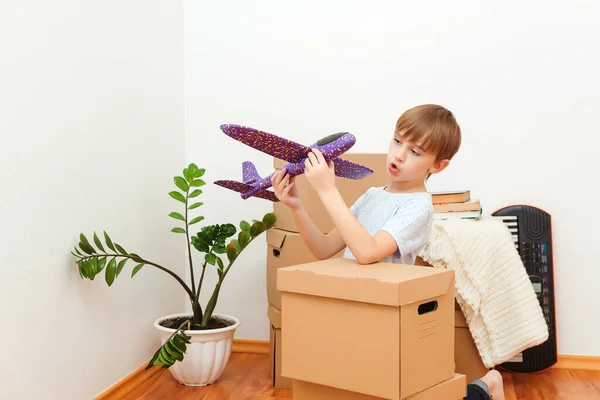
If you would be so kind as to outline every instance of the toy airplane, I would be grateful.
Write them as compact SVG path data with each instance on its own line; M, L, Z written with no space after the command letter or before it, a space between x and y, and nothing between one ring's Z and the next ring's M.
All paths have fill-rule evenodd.
M272 156L288 162L282 169L286 169L288 174L292 177L304 173L304 162L313 148L320 150L326 161L333 161L335 175L351 179L361 179L373 173L372 169L337 157L347 151L355 144L356 138L351 134L346 132L333 134L325 137L310 146L305 146L269 133L264 132L251 128L238 125L221 125L220 128L227 136ZM224 180L214 181L215 184L241 193L241 198L246 199L252 196L277 202L278 200L274 192L267 189L271 186L271 178L274 173L266 177L261 178L252 162L246 161L242 165L243 182Z

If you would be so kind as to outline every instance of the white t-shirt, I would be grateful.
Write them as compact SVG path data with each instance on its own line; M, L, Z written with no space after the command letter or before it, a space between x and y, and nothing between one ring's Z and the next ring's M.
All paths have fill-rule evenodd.
M378 231L383 230L391 234L398 246L398 251L379 261L386 262L414 265L415 260L418 253L426 243L431 229L434 213L431 194L426 192L406 193L392 193L385 191L383 187L370 187L349 209L362 225L371 235L375 235ZM343 256L345 258L356 259L347 246Z

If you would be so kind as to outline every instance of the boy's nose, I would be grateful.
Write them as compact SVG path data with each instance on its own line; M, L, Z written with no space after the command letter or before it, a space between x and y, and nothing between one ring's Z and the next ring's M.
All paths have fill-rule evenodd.
M405 158L405 153L402 149L395 154L395 159L400 162L403 162Z

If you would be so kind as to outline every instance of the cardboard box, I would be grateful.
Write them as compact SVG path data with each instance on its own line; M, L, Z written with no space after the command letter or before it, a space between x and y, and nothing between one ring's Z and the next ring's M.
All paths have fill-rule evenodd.
M293 400L383 400L383 398L366 395L325 386L303 381L294 380L293 385ZM435 386L408 397L406 400L462 400L466 394L466 380L464 375L455 374L454 377Z
M358 180L336 177L336 185L343 199L349 207L363 194L371 187L383 187L389 183L387 173L387 154L349 154L347 153L339 157L368 167L374 171L374 173L362 179ZM296 184L299 190L303 205L307 213L317 228L326 233L332 230L334 226L328 213L322 204L320 199L308 182L303 174L296 177ZM273 211L277 218L274 228L295 232L299 232L289 207L279 202L275 202ZM283 167L287 162L274 158L274 167L277 169Z
M282 374L291 378L386 399L402 399L452 378L454 374L454 325L453 321L454 285L454 271L387 263L361 265L353 260L338 258L278 269L278 288L282 293L282 357Z
M270 321L270 375L274 388L291 388L293 383L292 379L285 377L281 375L282 344L281 333L281 311L269 304L267 314Z
M281 310L281 294L277 289L277 270L280 268L317 261L306 245L302 236L298 233L277 229L269 229L266 234L267 238L267 296L268 302L277 308ZM344 251L337 253L334 257L341 257Z
M484 376L489 370L483 363L477 348L475 344L462 311L459 309L454 311L455 315L455 342L454 349L455 371L466 376L467 382L471 382Z

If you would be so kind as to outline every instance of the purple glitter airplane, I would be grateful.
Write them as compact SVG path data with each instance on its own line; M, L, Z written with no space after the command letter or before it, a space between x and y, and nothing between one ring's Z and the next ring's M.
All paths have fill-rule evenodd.
M333 134L325 137L310 146L305 146L275 135L244 126L227 124L219 126L223 132L234 139L274 157L289 162L281 168L286 170L291 177L304 173L304 162L313 148L320 150L326 161L333 161L335 175L351 179L361 179L373 173L371 169L338 157L347 151L355 144L356 138L351 134L346 132ZM278 200L274 192L267 189L271 186L271 178L274 173L261 179L252 161L245 161L242 165L243 182L224 180L214 181L215 184L241 193L242 200L252 196L277 202Z

